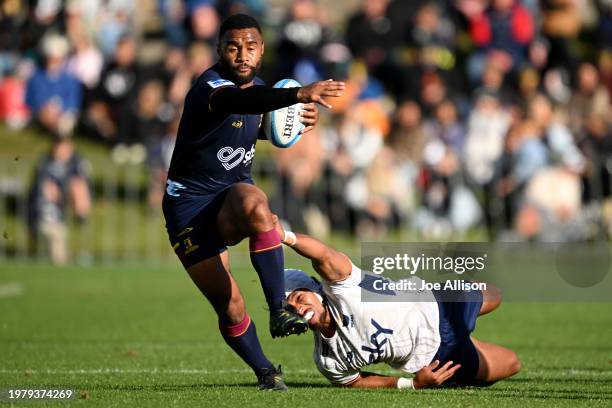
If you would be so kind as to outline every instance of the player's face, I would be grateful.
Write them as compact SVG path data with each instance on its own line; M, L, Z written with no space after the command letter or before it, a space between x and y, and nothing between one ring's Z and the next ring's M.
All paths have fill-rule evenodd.
M247 29L239 29L227 31L220 40L217 50L221 64L224 67L238 86L250 84L260 67L264 49L263 39L257 29L253 28Z
M318 331L322 330L327 318L326 314L327 314L325 307L314 292L306 290L296 290L291 293L287 299L287 304L293 307L299 315L308 319L309 327L313 330Z

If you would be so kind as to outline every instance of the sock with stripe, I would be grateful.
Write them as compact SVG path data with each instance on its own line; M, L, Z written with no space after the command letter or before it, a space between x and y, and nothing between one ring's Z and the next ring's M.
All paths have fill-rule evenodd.
M280 309L285 298L284 285L284 259L283 250L280 237L277 231L273 229L269 231L255 234L250 237L249 245L251 261L259 276L266 300L271 311Z
M229 325L219 322L219 329L226 343L233 349L235 353L239 355L246 364L250 366L258 377L263 374L264 370L269 370L274 368L273 364L265 356L257 336L256 328L254 323L247 313L243 321L234 325Z

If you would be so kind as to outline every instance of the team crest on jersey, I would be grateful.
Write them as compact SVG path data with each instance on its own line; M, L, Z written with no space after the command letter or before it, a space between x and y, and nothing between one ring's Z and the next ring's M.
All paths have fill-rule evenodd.
M210 87L214 89L219 87L224 86L235 85L234 83L228 80L222 79L216 79L218 80L207 81L207 83Z
M235 167L242 163L246 166L251 162L254 156L255 152L255 146L254 143L249 151L247 151L242 147L235 149L229 146L224 147L220 149L217 153L217 157L222 164L222 165L226 170L230 170Z

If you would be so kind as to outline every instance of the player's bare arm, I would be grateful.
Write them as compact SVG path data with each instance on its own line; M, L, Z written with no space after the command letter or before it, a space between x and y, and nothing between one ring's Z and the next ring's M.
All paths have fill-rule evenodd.
M274 215L273 219L275 226L281 237L281 241L290 246L299 254L311 260L314 269L322 278L329 282L336 282L344 280L351 274L352 268L352 264L347 255L328 246L316 239L304 234L295 234L295 240L289 237L290 234L286 234L276 215Z
M326 81L319 81L298 89L297 96L299 102L306 103L315 102L329 109L333 107L327 102L326 97L340 97L345 87L344 82L335 81L331 78Z
M453 375L461 366L460 364L453 365L452 360L440 367L440 362L436 360L418 371L413 379L406 382L407 388L421 389L422 388L431 388L439 386L452 377ZM376 388L403 388L401 377L387 376L362 371L357 379L344 386L354 388L365 388L369 389Z

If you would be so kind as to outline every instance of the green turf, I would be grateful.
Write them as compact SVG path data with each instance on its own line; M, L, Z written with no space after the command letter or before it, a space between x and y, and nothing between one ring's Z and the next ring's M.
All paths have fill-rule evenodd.
M253 376L223 342L218 333L212 310L179 267L138 268L134 267L52 268L40 265L2 264L0 270L0 388L65 387L77 390L82 397L75 404L104 407L159 406L201 406L222 407L279 406L292 407L365 406L402 407L425 406L612 406L612 305L603 303L581 304L544 304L506 303L494 314L480 318L475 336L516 349L524 364L520 375L487 388L407 391L391 390L369 391L331 388L317 372L311 360L311 335L273 341L267 331L267 319L262 295L254 272L246 266L236 268L236 275L247 300L248 309L258 325L260 337L270 358L283 365L290 392L285 394L257 392ZM39 403L30 406L64 406L57 402ZM18 401L16 407L29 405Z

